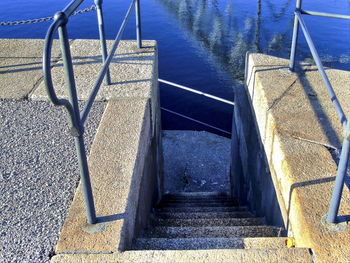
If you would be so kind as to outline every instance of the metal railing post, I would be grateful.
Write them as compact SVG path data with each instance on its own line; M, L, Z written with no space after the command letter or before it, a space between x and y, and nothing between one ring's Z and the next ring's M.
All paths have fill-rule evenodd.
M97 0L93 1L95 2L97 14L99 31L100 42L101 44L102 57L103 63L105 63L107 56L107 52L106 41L104 25L103 12L102 8L103 0ZM111 83L109 70L108 68L104 80L107 85L110 85Z
M303 32L313 58L317 67L326 87L327 91L334 106L340 121L342 124L344 129L345 127L346 121L346 117L339 102L325 71L322 63L315 46L308 31L304 21L300 12L296 10L296 17L297 17L299 21L299 25L301 28Z
M290 62L289 67L290 71L294 71L295 69L295 63L296 51L296 47L298 39L299 31L299 22L298 18L296 14L294 14L294 24L292 42L290 58ZM302 0L297 0L296 7L296 11L301 9L302 4Z
M72 60L70 50L68 35L66 27L66 23L68 22L68 18L64 12L59 12L55 17L58 19L63 16L64 23L58 28L64 68L65 76L65 81L68 89L69 101L72 106L73 110L74 117L70 118L77 122L72 124L71 133L73 137L74 135L78 159L81 178L82 187L84 198L88 223L92 224L96 223L96 215L94 205L92 189L89 174L85 149L84 145L83 136L84 130L81 124L80 115L76 90L74 77Z
M344 184L345 176L347 172L348 163L349 159L350 145L350 115L349 113L347 124L345 128L344 129L344 139L337 173L334 187L330 206L327 218L327 222L332 223L336 223L337 221L337 216L339 208L341 198Z
M87 219L87 223L92 224L97 223L96 215L86 153L85 149L83 136L84 130L84 123L103 81L110 85L109 66L121 39L130 16L131 12L135 5L137 32L137 37L138 47L141 48L141 28L139 0L133 0L120 27L110 52L107 57L106 39L105 36L102 7L103 0L95 0L98 19L100 39L102 52L103 66L82 112L80 113L75 83L72 58L71 55L68 35L66 25L70 16L76 13L75 11L84 0L73 0L62 11L57 13L54 17L54 23L52 23L48 31L45 39L43 55L43 68L46 90L51 101L58 106L65 106L68 112L69 120L71 127L71 135L75 138L75 142L81 178L81 183L85 204ZM52 80L51 71L51 54L54 36L58 30L65 75L65 82L67 86L69 99L57 98Z
M138 48L140 48L142 47L141 30L141 22L140 5L140 0L136 0L135 7L136 26L136 30L137 42Z

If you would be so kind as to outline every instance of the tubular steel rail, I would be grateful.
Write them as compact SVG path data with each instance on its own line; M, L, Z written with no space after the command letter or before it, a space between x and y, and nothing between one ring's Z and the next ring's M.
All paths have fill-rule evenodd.
M170 86L173 86L181 89L186 90L193 93L205 96L206 97L210 98L214 100L222 102L233 106L234 104L234 102L218 97L207 93L205 93L201 91L196 90L185 86L168 81L162 79L158 79L159 82L166 84Z
M346 175L349 157L350 143L350 123L347 119L339 102L327 76L318 53L312 40L302 15L308 15L332 18L345 19L350 20L350 16L328 13L309 11L302 9L302 0L297 0L296 5L293 34L290 61L289 69L294 72L295 64L296 49L299 32L299 28L301 28L306 40L314 60L325 84L329 95L338 115L340 121L343 127L343 136L344 138L337 173L330 206L327 217L327 222L332 223L337 223L337 216ZM350 112L349 117L350 119Z
M198 120L187 116L174 111L168 109L163 107L160 107L160 109L164 111L172 114L183 118L199 124L207 127L218 131L226 134L230 136L233 135L230 132L219 128L211 125L209 124Z
M188 91L195 94L201 95L207 97L216 101L222 102L229 105L234 106L234 102L225 99L206 93L178 84L168 81L162 79L158 79L159 82L167 85L171 86ZM179 113L168 109L161 106L161 110L186 119L199 124L218 131L226 134L230 136L232 136L230 132L219 128L204 122L195 119Z
M51 25L47 33L44 46L43 57L43 63L44 79L48 95L51 101L56 105L61 106L65 106L68 112L71 129L71 134L75 139L75 143L78 159L85 205L87 218L87 222L91 224L97 223L92 190L89 173L83 136L84 130L84 124L95 98L102 83L103 79L105 79L106 84L110 84L110 80L108 68L123 34L131 13L133 7L135 7L136 19L136 32L138 48L142 47L141 38L140 5L138 0L132 0L132 1L112 46L111 50L107 57L107 52L102 8L103 0L94 0L96 6L101 46L103 62L103 67L99 74L91 93L82 112L79 111L74 75L72 59L70 50L68 34L66 26L71 16L84 0L73 0L61 11L55 14L54 21ZM58 30L65 74L65 80L68 90L69 100L63 99L58 99L54 90L51 74L51 52L54 36Z

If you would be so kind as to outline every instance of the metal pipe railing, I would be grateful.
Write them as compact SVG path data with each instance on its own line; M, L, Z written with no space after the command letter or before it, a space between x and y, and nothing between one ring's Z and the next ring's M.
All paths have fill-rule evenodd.
M295 14L299 22L299 26L300 26L303 32L308 45L312 54L314 60L325 84L329 95L334 105L339 118L343 126L346 122L346 118L341 106L339 102L328 78L326 74L322 63L315 46L312 40L305 23L301 15L300 11L295 11Z
M84 0L72 0L63 10L62 12L65 13L68 18L73 14L75 10L79 7Z
M178 84L168 81L162 79L158 79L159 82L175 87L191 92L197 94L210 98L214 100L218 101L234 106L234 102L206 93L188 87Z
M128 10L120 28L114 41L114 43L108 56L100 72L96 82L93 89L81 114L81 118L83 124L86 120L89 112L97 94L101 85L110 63L119 44L128 21L133 7L134 7L135 3L138 0L133 0Z
M107 52L106 41L104 25L103 13L102 6L103 4L103 0L95 0L94 2L96 6L97 15L98 19L99 35L100 39L102 56L103 63L105 63L107 58ZM108 67L106 72L105 79L105 83L106 85L110 85L111 83L109 70Z
M222 102L229 105L234 106L234 102L206 93L205 93L201 91L190 88L179 84L161 79L158 79L159 82L174 87L191 92L192 93L200 95L207 97L216 101ZM161 106L161 110L165 111L172 114L186 119L204 126L215 130L226 134L230 136L232 136L230 132L219 128L204 122L195 119L179 113L168 109Z
M350 150L350 123L348 122L338 99L324 69L323 65L313 42L302 15L309 15L332 18L343 19L350 19L350 16L328 13L302 10L302 0L297 0L296 5L294 25L289 67L292 72L295 68L295 62L297 42L298 41L299 27L301 28L309 47L311 53L327 89L328 93L336 111L343 128L343 134L344 138L337 173L330 206L327 217L327 222L336 223L343 188L345 181Z
M60 12L56 13L54 20L49 29L46 35L43 54L43 68L45 85L50 100L56 105L63 106L67 109L71 130L71 134L75 139L75 143L80 171L82 188L86 210L87 222L93 224L97 222L92 189L90 179L83 136L84 130L84 123L86 120L89 112L104 78L107 85L110 84L109 66L122 36L131 13L132 8L135 6L137 25L136 31L138 47L142 48L141 37L141 29L139 0L133 0L129 8L116 37L110 53L107 55L102 6L103 0L95 0L99 30L103 67L101 71L85 106L82 112L79 111L78 100L75 83L73 64L70 49L68 33L66 28L69 18L84 0L73 0ZM60 46L62 54L65 76L65 80L67 87L69 100L63 99L58 99L54 89L51 73L51 53L54 36L57 30L59 34Z
M187 116L174 111L168 109L163 107L160 107L160 109L164 111L172 114L183 118L199 124L204 126L215 130L226 134L230 136L231 136L231 134L230 132L219 128L204 122L198 120Z
M322 12L318 12L305 10L300 10L301 14L309 15L314 16L326 17L331 18L345 19L350 20L350 16L346 15L335 14Z

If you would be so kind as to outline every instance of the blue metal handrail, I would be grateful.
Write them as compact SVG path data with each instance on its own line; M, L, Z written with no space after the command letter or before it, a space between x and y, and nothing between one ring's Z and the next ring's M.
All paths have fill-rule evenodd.
M216 101L224 103L228 105L233 106L235 105L233 101L230 101L201 91L194 89L172 82L158 78L158 82L165 84L171 87L175 87L184 90L188 91L195 94L201 95ZM186 119L190 121L194 122L207 127L218 131L226 134L230 136L232 135L231 132L224 130L209 124L182 114L163 107L160 107L161 110Z
M141 37L140 0L132 0L132 1L121 26L118 32L111 50L107 57L107 52L102 8L103 0L95 0L98 20L99 32L102 54L103 67L99 74L96 82L82 112L80 114L75 83L73 65L70 50L68 34L66 26L71 16L84 0L72 0L61 12L55 13L54 21L51 25L46 35L43 54L43 65L44 79L46 86L46 90L51 101L56 105L61 106L65 106L68 112L72 135L75 139L75 143L78 159L87 218L88 223L93 224L97 222L92 190L89 173L83 136L84 130L84 124L96 96L102 83L103 79L105 79L106 84L110 85L109 66L120 41L130 16L133 7L135 7L136 19L136 32L138 48L142 47ZM69 100L63 99L58 99L54 90L51 73L51 53L54 36L58 30L65 75L65 80L68 90L68 94Z
M337 14L302 10L302 0L297 0L296 5L293 34L289 69L294 72L295 64L296 49L299 32L299 27L301 28L306 40L314 60L325 84L329 95L343 127L343 136L344 138L337 173L330 206L327 217L327 222L332 223L336 223L341 198L349 159L350 145L350 122L348 122L346 117L333 89L325 71L323 65L307 28L302 15L308 15L333 18L344 19L350 20L350 16ZM350 119L350 112L349 117Z
M195 94L201 95L207 97L216 101L222 102L226 104L234 106L234 102L232 101L227 100L210 94L197 90L172 82L166 80L160 79L157 80L161 83L162 83L184 90L188 91Z

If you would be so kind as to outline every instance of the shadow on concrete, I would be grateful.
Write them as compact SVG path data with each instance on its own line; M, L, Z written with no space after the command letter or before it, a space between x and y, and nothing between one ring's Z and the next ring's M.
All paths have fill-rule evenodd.
M322 106L316 96L309 94L317 94L306 77L305 71L315 71L318 69L309 69L303 70L301 66L309 66L307 65L302 65L298 64L296 68L296 80L283 92L281 96L274 101L270 109L279 103L283 98L290 90L298 79L300 82L304 90L306 97L307 97L317 119L322 129L328 140L334 149L336 148L340 149L342 144L340 140L327 115L322 108ZM263 67L269 67L269 65L261 65L259 66L254 66L252 69L255 75L260 72L272 71L284 69L286 70L290 68L284 65L280 65L268 68L269 69L257 69ZM247 82L248 84L252 79L252 73ZM252 98L254 98L254 88L252 94Z
M146 82L150 82L153 80L151 79L143 79L141 80L132 80L128 81L116 82L111 83L110 85L115 85L128 84L137 83Z
M253 65L252 70L254 73L255 74L250 74L249 79L246 80L247 86L248 87L250 82L255 79L255 76L257 72L262 72L276 70L288 69L289 68L284 65L275 65L275 67L267 69L263 69L255 70L256 68L261 67L266 67L270 65L263 65L259 66L254 66ZM255 85L253 85L254 87L252 91L251 97L252 99L250 100L253 100L255 92ZM253 76L254 75L254 78L252 78Z
M336 176L332 176L332 177L323 178L319 179L302 182L296 183L292 185L289 194L288 211L287 230L289 226L289 218L291 203L291 199L293 192L296 188L301 187L307 186L320 184L325 183L327 183L335 181ZM338 215L337 218L337 222L340 223L350 221L350 214L348 215Z
M126 218L125 217L125 213L121 213L123 214L117 214L105 216L97 217L97 223L103 223L110 222L122 219Z
M41 63L42 58L40 57L0 57L0 60L5 60L9 59L13 60L16 59L20 60L31 59L37 59L41 61L35 62L25 63L8 65L4 66L0 66L0 69L5 69L4 71L0 71L0 74L5 74L22 72L38 70L42 70L42 61ZM57 58L52 58L52 66L56 66L56 64L59 60L58 56ZM11 68L16 68L14 67L24 67L22 68L13 69Z
M328 117L322 107L320 102L317 97L309 94L317 94L306 77L306 71L316 71L319 69L302 69L302 66L311 66L309 65L302 65L298 64L296 68L296 78L283 92L280 97L275 100L269 108L270 109L279 103L285 95L287 95L296 82L299 80L307 97L320 126L332 146L328 147L322 144L330 153L337 166L339 162L339 159L333 152L341 148L342 144ZM301 187L320 184L335 181L335 176L324 178L303 182L296 183L292 185L289 194L288 206L284 208L287 214L286 217L286 229L289 230L289 218L291 206L291 199L294 189ZM259 72L279 70L286 70L290 67L283 65L275 65L273 68L268 65L259 65L252 68L251 72L255 74L250 74L248 79L246 81L248 87L251 81L255 82L256 74ZM350 215L338 215L337 220L339 223L343 222L350 221ZM350 191L350 177L346 176L344 183ZM251 92L251 100L253 100L255 91L255 83ZM273 132L271 144L274 144L275 132ZM268 116L265 117L265 127L267 127ZM264 149L264 147L261 140L262 148ZM271 153L270 160L272 159L272 151ZM281 198L281 193L277 193ZM331 98L329 103L332 103ZM260 67L265 69L259 69ZM268 69L263 67L269 67ZM266 151L264 150L265 154L266 156Z
M41 61L39 62L27 63L17 64L2 66L0 66L0 69L13 68L11 67L27 66L40 65L42 64ZM29 59L37 59L41 60L43 58L39 57L0 57L0 60L5 61L3 60L14 59L22 59L20 60ZM0 74L8 73L8 71L1 71ZM35 69L37 69L36 67ZM40 67L41 69L41 66Z
M37 59L41 61L35 62L9 65L4 66L0 66L0 69L7 69L0 72L0 74L16 73L21 72L36 70L42 70L42 62L41 62L42 57L0 57L0 60L15 59L23 60L28 59ZM124 57L118 57L124 55L129 55L127 54L116 54L114 58L112 59L111 64L116 63L135 65L152 65L152 63L132 63L132 61L137 61L142 60L149 61L153 60L153 56ZM103 64L101 55L97 56L72 56L73 66L85 65L90 64L97 64L101 65L101 69ZM63 67L63 64L59 57L54 57L56 58L52 58L51 65L53 67ZM142 54L153 53L151 52L137 52ZM24 68L11 69L16 67L22 67ZM130 55L135 55L134 53L130 53ZM27 67L31 65L33 67ZM78 60L82 60L81 62Z
M310 94L316 94L315 90L312 87L310 83L307 79L305 72L308 71L319 71L316 69L309 69L305 70L302 70L298 71L298 75L304 89L305 94L306 96L309 100L310 104L312 107L316 116L317 116L319 124L323 127L324 132L328 139L330 143L334 144L338 149L341 148L342 143L339 139L337 134L332 126L332 125L328 117L322 108L320 103L316 96L310 96ZM331 102L331 98L329 102L330 104ZM320 120L324 120L323 122Z

